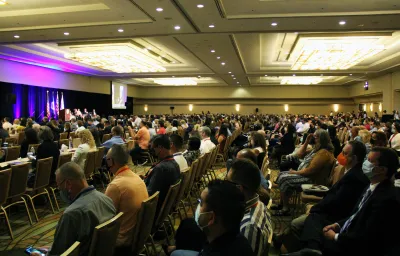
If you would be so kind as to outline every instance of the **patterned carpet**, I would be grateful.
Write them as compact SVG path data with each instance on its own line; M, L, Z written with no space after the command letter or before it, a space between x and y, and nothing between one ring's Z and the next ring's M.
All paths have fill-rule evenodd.
M34 222L32 226L30 226L24 207L12 208L11 211L8 211L15 240L10 240L4 218L0 218L0 255L25 255L22 250L31 245L35 247L51 246L53 241L56 225L66 206L65 204L61 203L60 206L60 211L53 214L48 204L41 206L37 206L37 210L39 218L39 223ZM291 221L292 217L273 217L273 222L274 232L278 233L287 228ZM225 177L226 172L226 168L222 167L217 169L217 176L221 179ZM272 188L271 195L272 199L275 201L279 200L279 192ZM139 174L145 173L149 167L137 167L135 171ZM278 251L271 247L269 255L279 255ZM179 218L175 215L175 229L179 226L180 222ZM271 176L271 180L274 180L277 175L278 171L272 171ZM190 217L194 215L189 209L188 213ZM34 218L32 209L30 209L31 217ZM97 189L104 191L101 187ZM158 246L158 251L162 251ZM160 255L164 255L163 251L160 254ZM59 204L61 201L59 198L58 200Z

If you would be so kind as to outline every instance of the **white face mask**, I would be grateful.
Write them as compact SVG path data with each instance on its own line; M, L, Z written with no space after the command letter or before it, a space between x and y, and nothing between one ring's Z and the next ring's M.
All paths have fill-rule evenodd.
M209 225L203 226L202 227L200 223L199 222L199 220L201 215L210 213L212 212L208 212L200 213L200 204L198 204L195 214L195 221L199 228L203 231L203 229L207 227Z

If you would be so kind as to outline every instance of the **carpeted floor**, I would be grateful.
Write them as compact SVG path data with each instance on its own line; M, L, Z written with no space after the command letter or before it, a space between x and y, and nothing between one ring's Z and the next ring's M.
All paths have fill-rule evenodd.
M49 205L38 206L37 208L39 219L38 223L34 222L32 226L30 226L24 207L12 208L9 216L14 236L14 240L11 240L8 234L4 218L0 218L0 255L5 255L9 256L14 255L25 255L22 250L31 245L35 247L50 246L52 244L57 223L66 205L62 203L60 199L58 199L60 206L60 211L53 214ZM273 222L274 232L278 233L287 228L292 218L290 217L273 217ZM222 179L225 177L226 169L221 166L221 168L217 169L217 176ZM271 192L271 196L274 201L279 200L279 194L274 188ZM137 167L135 172L139 174L145 173L149 167L145 166L146 167ZM269 255L279 255L279 252L271 246ZM175 215L175 229L179 226L180 222L179 218ZM277 171L272 171L271 176L272 181L277 175ZM189 208L188 213L191 218L193 214ZM30 209L32 220L34 220L33 211ZM162 249L158 246L157 250L162 251ZM160 251L160 255L164 255L164 253ZM99 190L103 190L102 188L98 188Z

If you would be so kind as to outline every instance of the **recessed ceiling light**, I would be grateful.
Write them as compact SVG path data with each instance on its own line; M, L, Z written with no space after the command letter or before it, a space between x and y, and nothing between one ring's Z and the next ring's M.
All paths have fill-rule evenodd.
M212 53L215 53L215 50L211 50Z
M20 36L18 35L14 35L14 38L20 38Z
M275 22L274 22L270 24L272 25L270 26L277 26L279 24Z
M346 21L341 21L340 20L339 25L345 25L346 23Z
M225 65L227 63L223 62L222 61L221 65Z
M234 77L234 74L230 75L233 77Z
M199 4L198 3L197 8L204 8L204 5L203 4Z
M266 78L268 75L265 75Z
M351 77L353 74L350 74Z
M182 27L178 26L173 27L176 29L174 30L180 30L180 28Z
M212 24L208 26L210 27L208 28L214 28L216 26Z
M175 76L172 76L172 78L175 78Z
M198 77L199 78L201 78L200 74Z
M293 76L296 76L296 74L293 74Z
M173 61L170 63L174 64L177 62Z
M233 73L229 71L228 73L230 74Z
M217 59L220 59L222 57L218 56Z
M156 11L161 12L163 11L163 8L159 8L161 7L157 8L156 7Z
M69 32L64 32L64 35L67 36L69 35Z
M118 29L118 33L119 32L121 33L125 31L122 29Z
M236 83L239 84L239 82Z
M236 80L235 76L233 79Z

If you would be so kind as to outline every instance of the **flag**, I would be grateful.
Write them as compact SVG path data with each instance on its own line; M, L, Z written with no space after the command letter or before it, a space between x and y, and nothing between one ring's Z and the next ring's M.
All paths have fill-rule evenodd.
M56 107L55 105L56 109L56 114L58 118L59 115L59 95L57 90L56 101Z
M50 111L49 96L49 92L47 89L47 100L46 107L47 117L50 118Z
M54 102L55 104L54 99L54 91L52 92L51 105L51 113L54 118L55 118L56 114L55 113L55 106Z
M64 109L64 105L63 92L61 92L62 97L61 95L61 97L60 110Z

